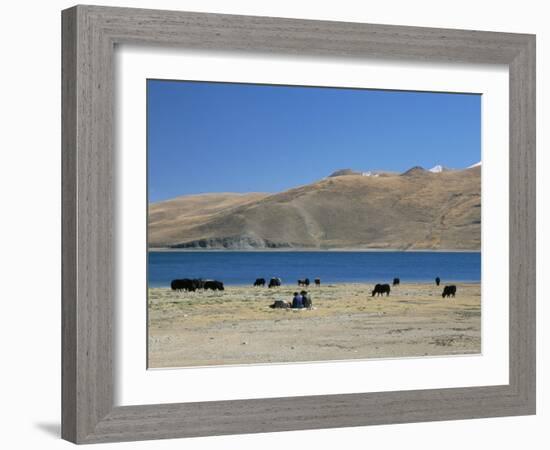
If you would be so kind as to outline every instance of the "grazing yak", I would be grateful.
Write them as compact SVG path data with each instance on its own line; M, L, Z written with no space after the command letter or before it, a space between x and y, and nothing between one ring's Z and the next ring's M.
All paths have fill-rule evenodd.
M308 286L310 285L310 281L309 278L304 278L306 279L299 279L298 282L298 286Z
M316 278L314 281L314 282L316 286L320 286L321 285L321 281L320 278Z
M399 285L400 283L400 279L398 278L394 278L393 281L393 286Z
M171 289L181 291L179 290L192 291L194 292L197 288L196 285L195 280L189 279L176 279L171 281Z
M440 285L440 281L441 281L439 277L436 277L435 280L436 285L438 286Z
M202 279L193 279L192 282L196 289L204 289L204 285L205 281Z
M257 278L254 283L253 285L254 287L261 286L265 286L266 282L264 278Z
M281 286L282 282L280 278L271 278L269 283L268 288L277 287Z
M208 281L204 281L204 289L206 290L210 289L216 291L214 290L218 290L223 291L224 289L223 283L219 281L215 280L206 280Z
M449 286L445 286L443 291L442 296L443 298L448 297L455 297L457 288L456 289L456 285L447 285Z
M376 284L373 291L372 292L372 296L386 294L386 296L390 296L390 288L389 284Z

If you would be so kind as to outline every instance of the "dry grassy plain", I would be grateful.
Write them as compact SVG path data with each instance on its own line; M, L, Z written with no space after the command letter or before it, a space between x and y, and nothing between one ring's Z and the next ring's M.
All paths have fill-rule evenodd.
M284 286L276 289L245 287L228 287L222 292L175 292L165 288L150 288L148 301L149 367L154 368L232 364L269 363L435 355L473 354L481 352L481 303L479 283L456 283L458 290L456 299L441 298L442 288L431 284L404 284L393 288L390 297L370 297L371 284L335 284L310 289L314 306L313 310L276 310L268 307L276 300L290 300L296 286Z

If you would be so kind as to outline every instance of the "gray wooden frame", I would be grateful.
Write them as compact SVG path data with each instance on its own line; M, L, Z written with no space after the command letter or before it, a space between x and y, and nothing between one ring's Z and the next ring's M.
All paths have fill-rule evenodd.
M62 227L62 438L78 443L86 443L341 427L381 424L535 414L535 39L534 35L258 17L88 6L76 6L62 12ZM126 43L189 48L354 58L377 57L413 60L505 64L509 67L510 97L510 299L509 385L391 392L114 407L112 350L114 286L113 243L114 200L113 87L113 51L115 45Z

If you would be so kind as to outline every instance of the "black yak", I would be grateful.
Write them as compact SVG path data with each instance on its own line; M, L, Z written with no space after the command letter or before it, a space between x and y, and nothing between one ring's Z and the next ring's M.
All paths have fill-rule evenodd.
M218 290L223 291L224 289L223 283L219 281L215 280L208 280L204 282L204 289L207 290L209 289L214 290Z
M261 286L265 286L266 282L264 278L257 278L254 283L253 285L254 287Z
M171 289L174 290L196 291L196 286L193 279L177 279L176 280L172 280L171 285Z
M449 286L445 286L443 291L442 296L443 298L448 297L455 297L456 291L457 289L455 285L447 285Z
M391 291L389 284L376 284L373 291L372 292L372 296L386 294L386 296L390 296L390 289Z

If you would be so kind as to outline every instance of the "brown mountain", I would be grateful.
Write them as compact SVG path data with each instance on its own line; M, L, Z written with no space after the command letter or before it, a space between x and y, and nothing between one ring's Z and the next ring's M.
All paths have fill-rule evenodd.
M477 166L466 170L435 173L416 167L400 175L394 174L377 177L349 174L334 176L276 194L208 194L187 196L149 205L149 247L256 249L268 248L375 249L435 249L480 250L481 195L481 167Z

